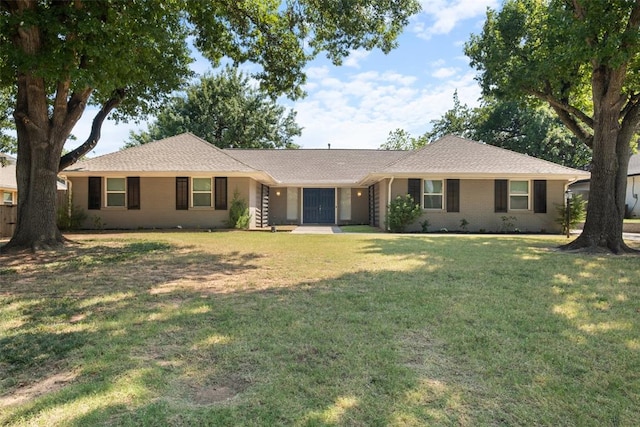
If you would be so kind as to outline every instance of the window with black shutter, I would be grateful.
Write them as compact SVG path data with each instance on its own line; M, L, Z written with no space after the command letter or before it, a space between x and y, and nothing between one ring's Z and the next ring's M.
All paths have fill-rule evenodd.
M446 183L447 205L447 212L460 212L460 179L447 179Z
M227 177L215 177L215 210L227 210Z
M495 212L508 212L508 180L495 180L494 190L495 194Z
M409 178L408 181L408 188L407 193L412 197L416 204L421 205L422 191L422 179L413 179Z
M140 177L127 177L127 208L131 210L140 210Z
M101 177L88 177L88 210L99 210L101 207L101 195L102 191L101 187L102 179Z
M547 180L534 180L534 200L533 198L534 206L534 213L547 213Z
M189 210L189 177L176 177L176 210Z

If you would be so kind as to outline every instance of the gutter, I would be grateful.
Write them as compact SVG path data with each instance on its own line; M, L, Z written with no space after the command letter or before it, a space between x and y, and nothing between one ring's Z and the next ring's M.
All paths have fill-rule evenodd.
M387 209L391 202L391 188L395 178L396 177L392 176L388 184L387 203L385 208ZM390 226L387 226L385 230L390 231ZM388 211L387 214L388 216Z

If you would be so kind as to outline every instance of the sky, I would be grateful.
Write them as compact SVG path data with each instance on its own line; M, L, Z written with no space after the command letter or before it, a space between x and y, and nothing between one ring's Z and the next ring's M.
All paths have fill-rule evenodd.
M379 51L353 51L338 68L322 56L306 66L307 82L305 89L307 96L294 102L284 99L279 102L297 112L297 124L302 127L302 135L293 141L303 148L334 148L345 149L360 148L377 149L385 142L390 132L400 127L416 137L431 129L432 121L438 119L453 106L453 95L456 90L461 103L473 107L477 105L482 92L474 78L477 72L469 66L469 60L464 54L464 45L472 33L480 34L488 7L499 8L498 0L421 0L423 10L412 19L400 37L398 47L386 55ZM119 150L128 138L130 131L146 130L147 123L118 123L108 120L103 124L101 140L89 156L93 157ZM88 108L73 132L80 144L89 134L92 119L97 110ZM205 59L199 59L192 65L195 72L201 74L213 70Z

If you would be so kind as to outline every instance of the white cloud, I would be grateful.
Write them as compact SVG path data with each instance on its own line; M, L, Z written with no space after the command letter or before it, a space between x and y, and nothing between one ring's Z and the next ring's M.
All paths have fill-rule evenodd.
M357 50L352 50L347 58L343 62L344 66L360 69L360 62L365 59L369 56L371 52L363 49Z
M452 67L442 67L437 69L431 74L434 78L443 79L449 78L455 75L459 70L458 68Z
M412 31L419 37L428 40L434 35L449 34L456 26L461 21L478 17L483 17L486 11L487 7L497 8L498 4L498 0L422 0L422 13L415 22ZM428 24L422 19L425 14L428 22Z
M333 148L378 148L387 138L389 131L400 127L417 136L431 128L431 120L440 118L444 112L453 106L453 93L456 89L461 102L475 107L480 94L479 88L473 77L472 71L441 83L425 85L413 76L394 72L379 72L371 71L352 75L340 81L331 76L332 72L327 75L323 75L320 81L310 79L315 88L306 99L296 102L293 107L297 112L297 122L304 128L302 136L296 141L304 148L325 148L329 142Z

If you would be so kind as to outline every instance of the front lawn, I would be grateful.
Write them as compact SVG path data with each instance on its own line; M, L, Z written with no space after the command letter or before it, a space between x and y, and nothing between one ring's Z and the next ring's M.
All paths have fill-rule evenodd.
M566 254L553 249L566 239L546 236L395 235L381 234L305 235L243 232L191 233L117 233L85 238L57 253L0 257L0 425L85 426L90 425L267 426L533 425L636 426L640 416L640 265L638 257Z

